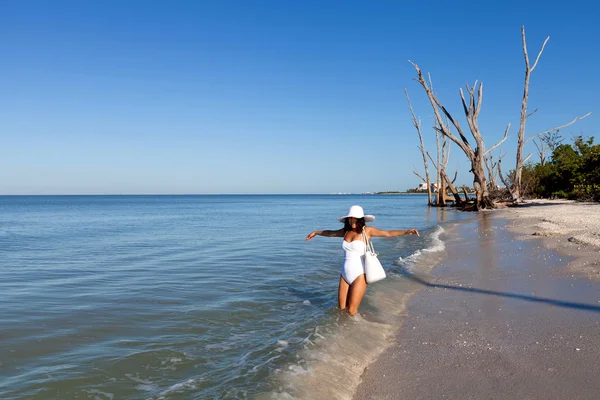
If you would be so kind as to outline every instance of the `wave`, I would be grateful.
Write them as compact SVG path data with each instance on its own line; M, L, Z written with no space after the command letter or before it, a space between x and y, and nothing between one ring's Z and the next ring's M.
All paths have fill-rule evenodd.
M444 228L438 225L428 236L429 246L415 251L407 257L398 257L394 264L401 267L411 270L425 255L435 255L445 250L445 242L439 237L445 232Z

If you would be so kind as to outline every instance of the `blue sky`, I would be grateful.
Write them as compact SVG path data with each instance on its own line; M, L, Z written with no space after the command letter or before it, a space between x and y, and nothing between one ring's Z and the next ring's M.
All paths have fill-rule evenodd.
M529 109L540 109L528 122L527 137L591 111L596 113L562 132L567 137L578 134L597 137L600 47L599 6L591 1L549 2L480 2L239 1L2 1L0 12L0 194L217 193L315 193L405 190L421 182L411 171L423 166L403 91L405 86L421 119L428 149L433 152L435 143L431 110L407 60L412 60L431 73L437 95L450 111L462 118L458 88L477 79L485 83L480 125L488 147L501 138L507 123L513 123L509 138L503 146L505 170L513 168L524 71L520 32L521 24L526 26L530 57L535 57L546 35L551 38L531 79ZM467 162L456 146L452 147L450 169L459 168L459 183L471 185ZM536 151L532 144L525 151Z

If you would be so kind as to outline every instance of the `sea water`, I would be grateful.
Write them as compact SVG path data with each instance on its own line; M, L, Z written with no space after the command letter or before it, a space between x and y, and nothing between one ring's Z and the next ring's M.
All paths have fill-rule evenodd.
M472 218L470 214L427 207L424 195L208 195L198 196L0 196L0 399L127 399L350 398L363 370L388 344L401 322L407 300L415 287L402 275L411 268L425 272L443 256L445 228L456 221ZM373 225L381 229L418 229L422 235L372 240L389 277L369 287L358 316L350 317L337 308L337 288L342 257L341 238L316 237L311 243L304 240L311 230L341 228L338 220L354 203L363 206L366 213L377 216Z

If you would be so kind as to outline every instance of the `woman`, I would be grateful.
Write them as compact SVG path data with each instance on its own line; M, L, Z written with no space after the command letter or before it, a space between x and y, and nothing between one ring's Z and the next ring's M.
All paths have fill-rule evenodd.
M366 244L362 236L364 231L368 241L372 237L393 237L405 235L420 235L416 229L404 230L380 230L374 227L366 226L365 223L374 221L375 217L371 215L365 215L362 207L355 205L350 208L348 215L338 218L339 221L344 223L344 228L335 231L327 230L313 231L307 235L306 240L310 242L315 236L336 237L343 237L342 247L345 252L345 257L342 265L338 293L339 307L354 316L358 311L359 306L365 293L367 284L364 269L364 256L366 248Z

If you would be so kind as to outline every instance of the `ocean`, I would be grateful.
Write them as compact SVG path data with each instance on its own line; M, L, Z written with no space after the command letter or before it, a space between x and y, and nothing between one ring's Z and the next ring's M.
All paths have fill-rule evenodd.
M473 214L427 207L426 195L192 195L188 196L0 196L0 398L5 399L321 399L350 399L365 367L385 348L400 324L415 283L402 276L407 269L427 273L444 255L444 238L455 223L474 218ZM358 316L351 317L337 310L337 288L342 257L341 238L316 237L311 243L304 240L311 230L341 228L336 218L345 214L354 203L363 206L366 213L377 216L371 225L383 229L417 228L422 235L372 240L389 278L369 286Z

